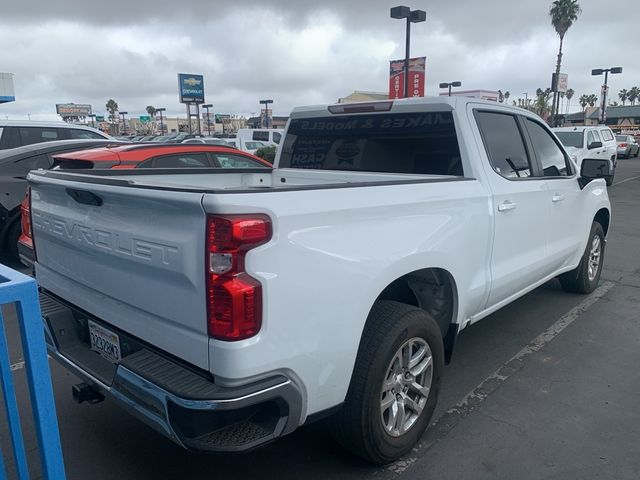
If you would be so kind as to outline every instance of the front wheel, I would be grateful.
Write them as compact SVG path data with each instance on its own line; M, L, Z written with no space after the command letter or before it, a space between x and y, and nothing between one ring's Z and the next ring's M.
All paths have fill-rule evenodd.
M333 424L335 436L342 445L368 461L379 464L389 463L408 453L418 441L428 425L436 406L444 364L444 348L440 330L434 319L422 309L392 301L378 301L374 305L369 315L359 350L350 386L342 410L335 415Z
M563 289L570 292L587 294L592 292L598 285L603 266L605 243L605 236L601 224L597 222L593 222L585 251L577 268L564 274L560 275L559 279Z

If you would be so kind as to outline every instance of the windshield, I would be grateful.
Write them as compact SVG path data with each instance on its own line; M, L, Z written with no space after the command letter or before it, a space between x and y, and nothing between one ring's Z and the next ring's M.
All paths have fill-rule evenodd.
M348 115L291 120L287 133L284 137L279 167L284 168L318 169L463 176L463 170L452 112L424 112L420 113Z
M583 148L583 132L577 131L566 132L564 131L556 131L555 133L556 135L564 146L568 147Z

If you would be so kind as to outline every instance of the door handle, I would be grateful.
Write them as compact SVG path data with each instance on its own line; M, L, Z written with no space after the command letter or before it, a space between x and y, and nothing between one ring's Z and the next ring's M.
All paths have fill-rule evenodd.
M498 205L498 211L502 212L506 211L513 210L516 208L517 204L507 200L501 204Z
M565 196L566 195L557 193L552 196L552 202L556 203L559 202L563 201L565 198Z

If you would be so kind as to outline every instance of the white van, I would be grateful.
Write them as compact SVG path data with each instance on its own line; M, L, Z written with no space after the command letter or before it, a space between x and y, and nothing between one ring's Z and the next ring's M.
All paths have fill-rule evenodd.
M284 130L274 129L239 129L237 133L236 138L242 139L244 142L251 141L257 141L269 145L275 146L279 145Z

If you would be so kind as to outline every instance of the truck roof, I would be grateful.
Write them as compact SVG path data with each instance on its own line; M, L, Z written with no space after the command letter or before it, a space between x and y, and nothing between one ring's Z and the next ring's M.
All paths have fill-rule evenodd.
M302 118L313 117L332 116L328 107L338 107L342 106L349 110L356 110L371 105L391 104L391 106L387 111L398 113L414 111L428 111L441 110L448 111L465 108L468 103L479 104L485 104L490 107L498 107L520 113L524 112L531 113L527 110L517 107L511 106L493 101L483 100L477 98L456 96L429 96L425 97L419 97L347 103L314 105L297 107L292 110L291 118ZM361 110L359 111L347 111L336 114L353 114L368 113L367 111ZM383 110L373 110L369 113L378 113L383 112Z

